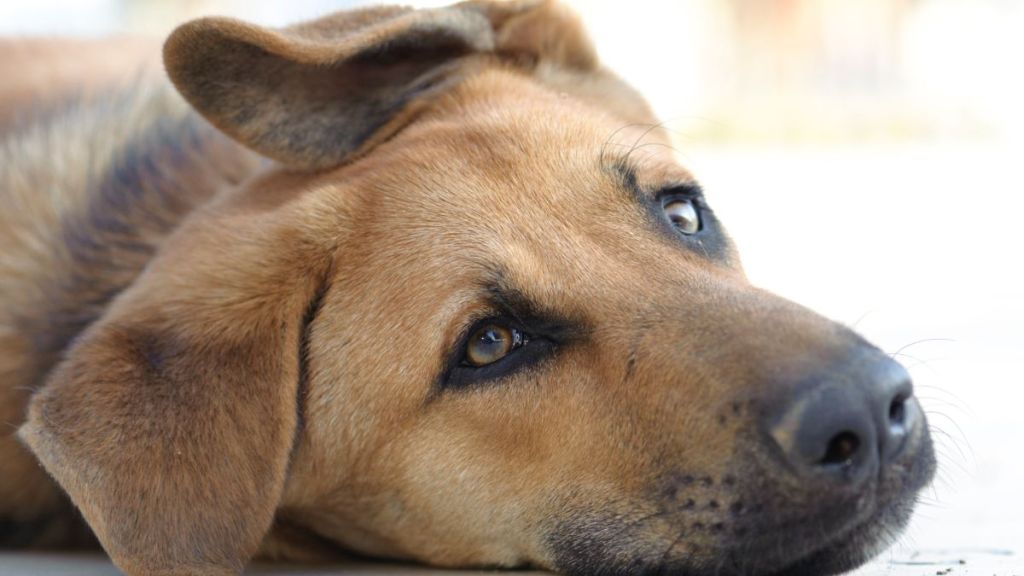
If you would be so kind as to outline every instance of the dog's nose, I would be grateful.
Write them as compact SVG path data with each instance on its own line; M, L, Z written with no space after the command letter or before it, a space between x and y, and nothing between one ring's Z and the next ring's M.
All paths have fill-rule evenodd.
M774 419L770 434L781 449L785 458L797 474L824 479L831 482L855 483L887 466L898 456L912 432L921 420L919 406L914 398L911 380L904 368L886 356L877 353L871 360L861 360L805 390Z

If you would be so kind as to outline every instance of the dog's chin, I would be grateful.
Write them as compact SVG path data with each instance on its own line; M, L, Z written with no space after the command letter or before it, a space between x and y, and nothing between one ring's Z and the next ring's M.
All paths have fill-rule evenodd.
M930 482L936 470L936 462L930 439L926 436L922 440L913 460L913 465L908 467L903 478L890 480L888 488L879 494L869 516L864 520L851 522L848 527L823 533L813 538L804 538L802 544L807 550L798 557L787 562L782 567L764 572L755 569L744 572L766 573L772 576L827 576L847 572L865 563L886 549L902 532L909 522L916 504L918 492Z
M747 575L752 576L831 576L851 570L863 564L886 548L902 530L910 518L913 504L909 503L883 510L865 521L831 537L822 534L813 543L808 537L788 539L783 535L753 546L747 542L739 542L716 549L713 554L706 556L682 556L673 558L671 554L651 553L651 547L636 544L637 555L629 559L621 548L613 545L600 550L584 544L575 548L571 554L559 554L558 570L570 576L705 576Z
M561 527L549 541L555 554L557 569L571 576L615 576L638 575L681 576L830 576L851 570L865 563L889 546L909 523L920 490L930 481L935 469L934 455L926 438L903 478L891 478L876 487L873 496L852 499L821 509L810 515L799 514L778 504L765 514L763 523L748 524L743 536L724 533L710 544L690 544L684 536L654 536L637 529L642 523L603 518L593 515L581 516Z
M783 565L780 569L766 566L767 562L752 563L739 573L766 574L773 576L829 576L849 571L865 563L888 547L903 530L910 519L914 505L914 499L893 505L882 506L867 520L853 525L846 530L832 535L821 535L816 542L803 542L804 554L796 558L781 562L782 558L775 556L774 561ZM747 551L752 559L758 559L757 551ZM769 553L760 558L771 558Z

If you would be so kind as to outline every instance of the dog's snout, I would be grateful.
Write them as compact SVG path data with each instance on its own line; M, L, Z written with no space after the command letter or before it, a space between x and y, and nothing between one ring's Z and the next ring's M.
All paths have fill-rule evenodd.
M918 404L914 398L910 377L902 366L880 353L872 357L834 369L832 373L801 392L774 416L770 429L771 436L781 449L782 456L796 474L841 483L856 483L890 465L902 451L908 437L920 421Z

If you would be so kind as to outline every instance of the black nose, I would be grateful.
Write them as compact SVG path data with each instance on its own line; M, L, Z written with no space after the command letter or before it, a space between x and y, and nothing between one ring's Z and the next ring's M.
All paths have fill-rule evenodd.
M906 440L921 420L919 406L914 398L911 380L904 368L884 355L874 354L835 370L801 392L773 420L770 433L795 472L839 482L856 482L891 464L906 444Z

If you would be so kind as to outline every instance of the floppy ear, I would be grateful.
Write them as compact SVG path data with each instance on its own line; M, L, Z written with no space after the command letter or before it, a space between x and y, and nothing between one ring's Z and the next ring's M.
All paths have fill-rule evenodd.
M303 320L326 272L326 251L268 215L248 215L207 225L192 222L172 237L135 283L117 298L105 314L81 336L30 403L29 414L18 434L73 500L116 565L128 575L236 574L255 551L269 528L280 499L297 426Z
M429 10L383 7L344 12L283 29L270 29L227 18L202 18L179 27L168 39L163 50L166 69L177 89L204 117L228 135L260 153L294 167L315 169L335 166L390 136L408 122L422 103L453 84L470 71L467 56L485 53L537 60L548 59L565 66L596 67L596 57L577 20L551 1L490 2L472 1L445 8Z
M570 69L589 72L599 69L599 59L581 21L570 9L553 0L524 0L509 2L496 2L489 0L471 0L465 4L487 15L495 31L495 48L498 53L519 58L525 57Z

